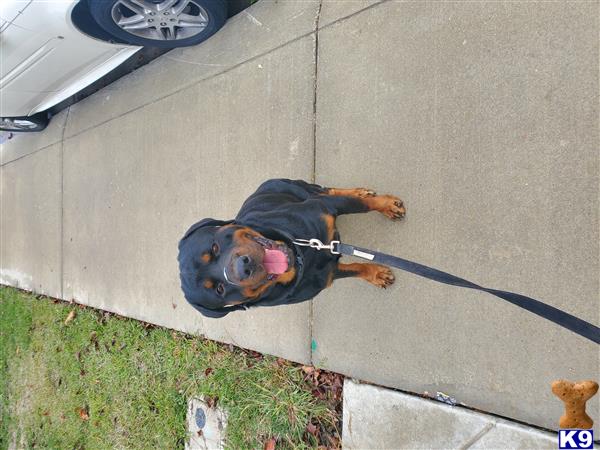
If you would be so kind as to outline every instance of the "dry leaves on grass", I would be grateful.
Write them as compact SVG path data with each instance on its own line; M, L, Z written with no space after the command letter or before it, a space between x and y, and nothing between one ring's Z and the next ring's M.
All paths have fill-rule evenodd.
M216 407L218 401L218 397L207 397L205 400L206 403L209 408L213 408Z
M87 406L86 408L77 408L76 412L78 413L81 419L85 421L89 420L89 414L87 410Z
M272 439L267 440L264 445L263 450L275 450L276 448L276 441L274 438L270 438Z
M330 398L337 401L341 400L343 388L343 376L339 374L330 372L323 371L311 366L302 366L301 368L305 375L304 380L312 384L315 387L311 390L314 397L321 399Z
M311 392L313 396L321 401L325 401L331 409L341 416L341 412L343 389L343 376L339 374L327 371L310 366L301 366L305 381L311 386ZM337 449L341 448L338 425L331 426L322 424L317 424L309 423L305 429L307 438L313 436L317 443L317 448L330 449Z
M306 427L306 431L316 437L318 432L318 427L315 425L311 423L309 423Z
M290 365L289 361L288 361L283 358L277 358L275 362L273 363L275 367L286 367L290 366Z
M75 318L76 314L76 310L72 309L74 310L71 310L64 322L65 327L67 325Z

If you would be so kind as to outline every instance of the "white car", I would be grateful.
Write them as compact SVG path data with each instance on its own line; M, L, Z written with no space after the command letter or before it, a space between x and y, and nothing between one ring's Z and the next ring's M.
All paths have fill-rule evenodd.
M0 0L0 129L11 131L38 131L45 128L55 107L78 93L121 65L144 47L166 49L197 44L208 38L222 27L229 14L227 0Z

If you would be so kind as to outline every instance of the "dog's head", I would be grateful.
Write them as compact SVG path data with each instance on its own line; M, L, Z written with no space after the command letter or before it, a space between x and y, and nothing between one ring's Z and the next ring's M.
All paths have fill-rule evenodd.
M187 300L205 315L212 317L221 317L247 303L257 302L278 281L291 281L295 274L295 260L293 251L284 242L270 239L251 228L213 219L205 219L191 227L180 241L178 257L182 289Z

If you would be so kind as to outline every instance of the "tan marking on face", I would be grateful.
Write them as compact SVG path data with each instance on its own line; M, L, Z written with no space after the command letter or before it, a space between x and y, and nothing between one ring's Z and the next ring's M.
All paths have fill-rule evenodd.
M212 259L212 255L209 253L203 253L201 257L202 261L206 264L208 264Z
M256 288L252 288L248 287L246 288L242 291L242 295L247 299L254 299L258 297L263 294L266 290L274 284L274 280L265 283Z
M288 271L278 276L275 280L276 284L288 284L295 278L296 274L295 268L291 267Z
M264 293L267 289L275 284L289 284L295 277L296 273L295 268L292 267L286 272L280 275L275 279L267 282L255 288L246 287L242 292L245 297L249 299L253 299L258 297Z
M212 280L210 280L208 279L204 281L203 286L207 289L212 289L214 288L214 284Z

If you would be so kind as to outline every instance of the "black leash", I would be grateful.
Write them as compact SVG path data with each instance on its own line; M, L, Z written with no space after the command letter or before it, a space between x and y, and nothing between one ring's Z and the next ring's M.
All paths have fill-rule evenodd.
M301 246L308 246L317 250L328 249L331 253L358 257L393 267L445 284L483 291L496 296L553 322L600 345L600 328L590 323L556 308L529 297L511 292L486 288L471 282L439 270L394 256L334 241L327 245L316 239L295 239L294 244Z

